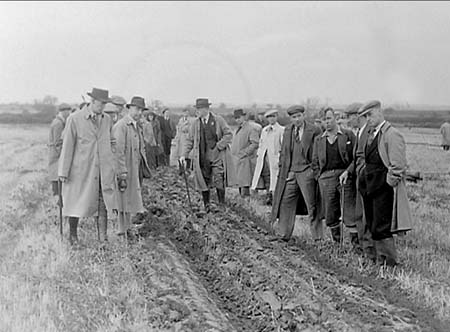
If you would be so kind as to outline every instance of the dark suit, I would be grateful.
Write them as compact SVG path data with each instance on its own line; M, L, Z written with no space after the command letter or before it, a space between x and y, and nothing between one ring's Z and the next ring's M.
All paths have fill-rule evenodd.
M175 138L176 134L176 128L175 124L172 119L169 118L167 121L163 116L158 116L158 119L160 123L162 144L164 151L164 157L165 155L164 161L165 165L169 165L170 163L170 156L172 139Z
M300 154L293 152L293 138L294 124L290 124L285 128L279 161L279 172L275 190L272 211L272 220L274 221L279 217L279 229L285 239L290 238L294 227L296 214L308 215L312 237L316 239L322 238L322 225L318 215L319 206L318 186L312 170L310 166L312 159L314 138L320 135L320 129L315 126L305 122L303 134L299 144L301 144ZM307 164L306 168L299 172L291 172L291 167L299 158Z
M339 177L353 161L353 149L356 138L352 131L345 129L341 129L337 134L334 144L329 144L327 132L315 139L312 166L315 176L318 180L321 194L324 203L326 223L328 227L333 228L339 226L341 214L341 188L339 181ZM344 186L344 214L342 217L344 223L349 229L351 233L357 233L354 215L355 201L355 191L351 177ZM336 151L334 160L328 160L332 149Z

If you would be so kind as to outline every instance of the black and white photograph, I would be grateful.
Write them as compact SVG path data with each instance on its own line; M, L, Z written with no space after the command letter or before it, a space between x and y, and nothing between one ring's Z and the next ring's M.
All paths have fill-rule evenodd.
M450 1L1 1L0 6L0 282L0 332L450 332Z

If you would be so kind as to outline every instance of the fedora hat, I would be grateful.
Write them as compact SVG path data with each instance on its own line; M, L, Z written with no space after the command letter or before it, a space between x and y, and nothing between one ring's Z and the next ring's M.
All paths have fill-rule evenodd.
M148 109L145 104L145 101L143 97L135 96L133 98L132 96L131 102L125 106L128 108L131 106L136 106L144 110L148 110Z
M209 107L211 104L207 98L197 98L196 101L195 108L209 108Z
M235 110L234 110L233 114L234 118L238 118L242 116L245 116L246 114L243 109L237 109Z
M110 102L108 90L93 88L91 92L87 92L87 96L88 95L94 99L107 103Z

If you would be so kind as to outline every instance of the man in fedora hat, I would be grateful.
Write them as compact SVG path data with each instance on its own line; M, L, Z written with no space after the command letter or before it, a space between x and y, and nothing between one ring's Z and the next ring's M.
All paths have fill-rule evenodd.
M197 190L201 191L206 212L210 212L210 187L216 187L219 203L225 203L225 180L227 175L226 156L226 150L232 139L232 132L224 118L210 111L210 104L207 98L200 98L196 100L196 106L198 113L198 117L190 128L186 143L182 150L180 161L184 166L186 158L189 158L191 152L194 175L194 182Z
M366 220L374 241L377 259L380 263L392 266L397 264L397 254L393 234L403 234L411 229L412 221L405 185L405 176L407 164L406 155L406 143L401 133L385 120L380 101L374 100L363 105L359 112L360 116L367 115L370 128L366 144L358 149L358 154L362 154L363 165L359 179L359 189L363 198L363 203Z
M360 152L358 155L357 151L364 147L367 141L369 131L369 127L367 123L367 114L361 115L360 109L363 104L361 103L352 103L346 108L345 112L348 116L350 129L354 132L356 138L353 153L353 161L349 166L346 171L340 175L340 184L346 184L349 177L354 184L355 190L355 200L354 217L358 233L358 242L354 244L355 249L358 251L362 250L365 256L372 260L376 260L376 256L372 238L364 216L362 196L359 190L359 180L362 167L364 162Z
M257 154L257 161L255 171L253 176L251 189L266 189L267 193L266 200L266 205L271 205L278 175L279 154L281 149L284 127L277 122L278 111L275 108L266 112L265 116L269 124L263 128L260 138Z
M62 136L66 121L68 117L72 111L72 107L68 104L62 103L58 108L58 113L55 118L50 125L49 138L48 140L49 154L48 175L52 185L53 195L59 195L58 176L58 161L61 153L62 143L63 141Z
M64 132L63 142L58 171L59 178L63 184L63 215L68 217L70 230L69 240L72 244L78 241L77 233L78 221L80 217L89 217L94 216L97 222L99 241L107 241L107 215L117 208L115 198L115 183L114 160L112 148L114 141L111 135L112 121L110 117L103 112L106 103L110 101L107 90L94 88L88 94L91 98L91 102L81 110L72 114L68 119Z
M253 176L254 168L253 160L256 159L256 153L259 143L259 133L257 128L246 119L246 113L241 109L236 109L234 112L234 118L238 125L238 127L233 137L231 147L231 152L235 160L235 168L237 180L237 185L239 188L239 192L242 197L250 197L250 187Z
M318 186L311 167L312 160L314 139L319 136L321 132L319 128L307 122L304 117L305 109L302 105L295 105L288 108L287 112L293 122L285 128L282 143L279 161L280 169L274 195L274 199L272 209L272 223L279 217L278 229L283 241L288 241L292 234L294 228L296 215L308 215L310 226L311 234L314 240L322 239L323 233L322 221L319 217L319 203Z
M142 192L141 192L143 176L141 170L150 172L146 157L145 146L143 135L143 129L139 123L143 111L148 109L145 104L144 98L135 95L126 106L128 110L127 114L115 124L112 130L112 134L116 141L115 155L116 159L116 168L119 191L118 208L119 216L118 235L126 235L131 225L131 216L145 211L142 200Z

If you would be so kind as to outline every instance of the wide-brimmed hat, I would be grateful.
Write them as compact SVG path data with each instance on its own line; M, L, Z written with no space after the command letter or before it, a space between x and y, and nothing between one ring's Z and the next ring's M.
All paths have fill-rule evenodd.
M123 97L115 95L113 97L112 95L110 99L112 104L119 106L123 106L126 104L126 100Z
M132 96L131 102L125 106L128 108L131 106L136 106L144 110L148 110L148 108L146 107L144 98L139 96L134 96L133 98Z
M98 100L105 103L110 102L109 95L109 91L107 90L95 88L93 88L91 92L87 92L87 96L88 95L94 99Z
M290 106L287 110L288 115L291 115L289 116L299 113L303 113L305 112L305 108L301 105L292 105L294 106Z
M246 114L243 109L237 109L235 110L234 110L233 114L234 118L238 118L242 116L245 116Z
M72 109L72 108L69 104L65 103L63 103L59 105L58 110L59 111L71 111Z
M276 115L278 114L278 110L276 109L270 109L272 110L268 110L264 115L266 117L273 116L271 115Z
M358 102L356 102L347 106L347 108L343 111L348 115L353 115L358 113L358 111L363 104Z
M193 106L198 109L199 108L209 108L209 107L211 104L207 98L200 98L196 99L196 104Z
M381 102L377 100L373 100L371 101L370 101L361 106L358 111L358 116L363 116L368 113L371 109L376 108L380 108L381 106Z

